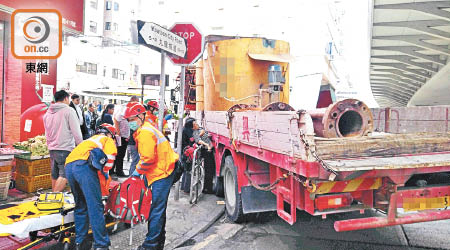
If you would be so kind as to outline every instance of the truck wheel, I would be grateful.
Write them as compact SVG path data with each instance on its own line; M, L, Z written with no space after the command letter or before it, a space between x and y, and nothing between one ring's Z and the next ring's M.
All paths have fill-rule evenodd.
M213 192L214 194L219 197L224 197L224 192L223 177L218 176L214 175L212 183L213 187L212 186Z
M238 192L237 173L237 169L234 164L232 156L226 156L225 161L224 178L225 200L226 209L227 215L230 220L234 222L239 223L244 221L244 216L242 208L242 203L241 196Z

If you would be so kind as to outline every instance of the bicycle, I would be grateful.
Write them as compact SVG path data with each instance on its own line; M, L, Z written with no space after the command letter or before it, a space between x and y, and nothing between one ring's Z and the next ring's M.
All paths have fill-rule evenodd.
M198 200L202 193L204 187L205 181L205 176L204 159L201 155L201 151L204 147L205 146L201 145L195 149L193 155L192 165L191 172L191 178L190 195L189 200L190 204L195 204L199 201Z

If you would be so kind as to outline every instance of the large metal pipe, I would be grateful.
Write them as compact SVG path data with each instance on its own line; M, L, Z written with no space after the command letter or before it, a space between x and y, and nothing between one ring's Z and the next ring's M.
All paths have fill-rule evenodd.
M346 99L330 105L328 108L324 108L308 111L313 120L315 135L321 137L330 138L363 136L373 131L373 116L368 106L361 101L354 99Z

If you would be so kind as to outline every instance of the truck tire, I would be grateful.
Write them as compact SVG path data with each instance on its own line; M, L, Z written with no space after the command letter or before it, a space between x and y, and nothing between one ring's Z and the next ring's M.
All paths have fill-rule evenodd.
M242 203L241 196L238 192L237 173L237 169L234 163L232 156L225 156L224 173L224 185L225 201L227 217L232 221L238 223L242 222L245 220L242 207Z
M214 175L213 177L212 186L213 193L218 197L224 197L224 192L223 177L218 176Z

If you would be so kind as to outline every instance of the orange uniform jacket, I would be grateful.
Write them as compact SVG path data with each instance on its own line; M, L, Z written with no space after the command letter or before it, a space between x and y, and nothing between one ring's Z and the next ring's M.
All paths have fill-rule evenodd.
M153 127L158 128L158 121L159 121L158 117L153 114L149 111L146 111L146 116L148 119L148 120ZM168 125L166 120L164 118L163 123L163 130L167 130L168 129Z
M100 148L107 155L108 159L103 169L106 174L113 166L115 158L117 154L117 148L115 143L113 139L107 136L103 135L95 135L81 143L70 153L66 159L66 164L79 160L88 160L91 150L95 148ZM109 184L111 180L110 175L107 180L99 170L98 172L99 179L103 197L104 196L109 194Z
M135 132L134 136L140 157L139 163L137 167L137 172L146 176L149 186L155 181L168 177L174 171L175 163L179 157L177 153L174 152L169 142L161 132L151 125L149 121L145 121L143 125Z

